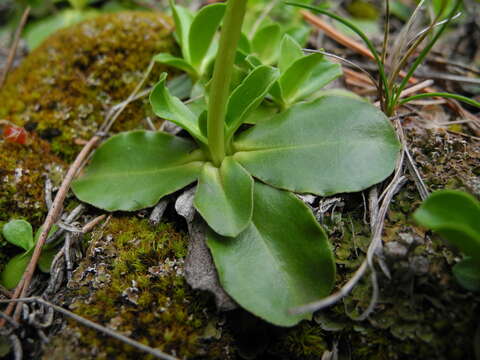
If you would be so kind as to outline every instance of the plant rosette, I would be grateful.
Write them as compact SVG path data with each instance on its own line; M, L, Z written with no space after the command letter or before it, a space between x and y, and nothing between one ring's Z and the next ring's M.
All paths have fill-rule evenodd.
M210 228L207 240L223 288L242 307L263 319L279 326L293 326L303 319L310 319L312 314L294 315L287 310L329 295L334 282L335 270L332 250L326 235L309 208L293 193L308 193L324 196L340 193L361 191L384 180L394 169L400 146L389 120L381 111L363 100L337 96L324 96L312 101L297 103L253 126L242 126L251 114L271 92L277 82L288 88L295 88L294 77L282 82L280 72L274 67L259 64L231 91L232 73L246 4L246 0L228 0L226 7L213 75L209 86L208 109L197 116L183 103L168 91L164 73L149 97L153 110L159 117L172 121L187 131L190 137L175 136L158 131L132 131L112 136L96 151L84 175L74 182L72 188L79 199L107 211L134 211L153 206L165 196L197 182L194 206ZM288 68L286 59L281 59L282 68Z

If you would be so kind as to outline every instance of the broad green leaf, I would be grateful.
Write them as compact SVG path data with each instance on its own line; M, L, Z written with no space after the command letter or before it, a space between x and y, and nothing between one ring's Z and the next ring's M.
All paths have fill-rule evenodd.
M163 64L176 68L185 72L194 78L198 78L198 74L195 68L193 67L185 60L167 53L161 53L156 55L151 59L157 62Z
M23 253L13 257L8 262L0 275L0 279L3 286L8 289L14 289L20 281L30 261L31 257L31 253Z
M278 56L279 50L279 46L281 39L281 30L280 25L275 23L263 27L256 32L251 42L252 50L261 60L265 64L271 64L275 62Z
M223 236L235 237L247 227L252 215L253 205L253 180L249 173L231 157L226 157L222 163L220 168L215 167L210 163L205 163L199 178L198 187L195 195L194 204L196 208L211 228L217 233Z
M298 97L301 88L310 78L317 65L323 60L323 54L314 53L298 59L283 73L278 81L280 92L280 97L277 92L271 94L277 98L281 98L285 104L293 104Z
M225 10L225 3L218 3L203 7L194 18L189 31L189 50L191 63L195 68L199 69L201 64L206 57L208 51L212 43L215 34L222 20Z
M287 310L324 297L330 293L335 277L335 267L331 250L326 235L315 219L310 209L293 194L255 182L254 191L254 210L251 222L247 229L235 238L225 238L211 232L207 241L218 271L220 282L229 295L244 308L267 321L279 326L293 326L303 319L310 319L312 314L292 315Z
M470 291L480 291L480 262L475 261L471 258L466 258L461 261L454 266L452 270L455 277L460 285L466 289Z
M312 102L299 104L265 122L259 124L239 135L234 145L236 152L234 157L255 177L273 186L301 193L312 193L324 196L344 192L354 192L362 190L385 179L393 171L400 147L393 128L384 114L369 103L344 97L326 96Z
M59 250L57 249L43 249L40 257L38 263L38 267L41 271L45 273L49 273L52 262Z
M313 70L311 75L308 81L304 82L300 88L296 99L306 99L310 96L314 95L325 86L342 75L342 69L340 64L336 64L329 61L324 59L317 64ZM315 96L311 99L318 97Z
M283 38L281 44L280 51L280 55L278 65L279 69L282 74L298 59L304 56L303 50L299 44L290 36L287 33Z
M182 49L182 54L185 60L188 62L190 61L190 56L188 46L188 39L191 25L193 21L194 16L187 8L180 6L175 5L174 0L170 0L170 6L172 10L174 20L176 28L176 34L178 42Z
M4 238L10 243L17 246L22 248L27 251L31 249L34 246L33 231L32 227L30 223L24 220L12 220L3 226L3 230L2 230Z
M164 196L178 190L195 181L199 174L203 164L203 156L196 147L193 142L161 132L141 131L132 131L115 135L105 142L94 154L91 163L86 170L86 174L72 184L72 188L75 194L80 200L109 211L133 211L155 205Z
M166 80L167 74L163 73L160 78L160 80L155 86L150 95L150 102L154 112L159 117L170 121L178 125L190 133L193 137L206 144L207 140L200 130L197 117L190 110L181 100L170 95L169 91L166 86Z
M474 259L480 263L480 203L472 196L464 192L455 190L443 190L435 192L429 196L415 212L414 217L418 223L438 233L450 243L459 248L465 255Z
M271 87L278 77L278 72L275 68L268 66L259 66L252 71L234 91L231 95L228 102L226 120L228 127L227 134L227 138L235 132L244 121L249 114L259 106Z

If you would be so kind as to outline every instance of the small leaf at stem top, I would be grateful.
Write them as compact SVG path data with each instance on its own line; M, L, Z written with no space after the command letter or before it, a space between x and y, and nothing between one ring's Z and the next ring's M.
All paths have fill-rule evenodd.
M278 66L281 73L283 73L298 59L304 56L303 50L296 40L291 37L290 35L286 34L283 38L281 43L280 58L279 56Z
M225 10L225 3L218 3L205 6L198 12L194 18L189 31L189 49L191 64L198 70L200 70L202 63L206 60L208 51L211 46L215 34L222 20Z
M279 52L279 45L281 41L281 29L279 24L273 23L275 24L270 24L263 27L256 32L251 42L252 52L254 53L261 59L262 63L269 65L274 63L277 59Z
M227 138L236 131L252 111L256 109L263 100L265 96L278 77L278 72L275 68L268 66L259 66L254 69L233 92L230 97L228 102L227 109L226 121L228 129L227 132Z
M166 80L167 74L163 73L160 78L160 80L155 86L150 95L150 102L154 112L159 117L173 122L187 131L196 139L206 144L207 140L200 130L197 117L180 99L170 95L170 93L166 86Z
M194 17L192 13L188 9L184 7L175 5L175 0L170 0L170 7L171 7L175 24L175 29L178 42L181 46L183 58L190 64L190 57L188 45L188 39L191 25Z

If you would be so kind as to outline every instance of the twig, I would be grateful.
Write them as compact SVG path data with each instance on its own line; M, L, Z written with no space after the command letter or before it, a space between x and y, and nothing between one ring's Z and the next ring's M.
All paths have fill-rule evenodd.
M0 78L0 90L4 84L8 74L13 64L19 43L21 34L28 18L31 9L29 5L23 13L19 24L15 33L14 40L8 56L6 64L4 69Z
M20 340L19 339L16 334L10 334L8 337L13 349L14 357L15 360L22 360L23 356L23 351Z
M316 27L324 31L326 35L333 39L339 43L355 51L360 54L369 58L373 61L375 59L373 55L368 48L337 31L334 27L319 18L308 11L302 10L301 9L300 13L307 21Z
M63 207L63 202L68 192L70 185L78 171L81 164L88 155L101 140L99 136L95 135L83 148L69 169L64 179L46 218L45 222L42 227L42 231L36 244L32 257L20 283L16 289L13 298L24 297L27 293L31 280L39 259L44 244L52 227L58 219ZM18 321L20 315L21 305L20 302L17 306L14 317Z
M406 156L407 162L407 167L414 180L416 186L422 200L425 200L429 195L429 191L425 184L417 167L413 158L410 153L404 132L402 126L397 126L397 132L399 135L400 140L402 144L403 150Z
M372 296L369 305L365 311L354 320L362 321L366 319L371 313L373 311L378 299L379 290L376 272L374 268L373 259L377 250L382 243L382 233L387 212L393 197L407 180L404 176L394 177L394 178L390 184L389 191L385 194L384 199L377 215L375 222L375 229L372 240L367 251L367 264L371 271L372 288Z
M50 209L52 205L53 201L52 200L52 191L53 185L51 180L47 177L46 176L45 185L45 202L48 210L49 209Z
M93 322L78 315L39 297L26 297L28 298L23 298L4 300L0 300L0 303L5 303L16 302L20 304L25 303L38 303L47 306L60 313L80 323L85 326L92 328L106 335L121 341L156 357L157 358L167 360L178 360L178 359L159 350L147 346L123 335L113 330L100 325Z

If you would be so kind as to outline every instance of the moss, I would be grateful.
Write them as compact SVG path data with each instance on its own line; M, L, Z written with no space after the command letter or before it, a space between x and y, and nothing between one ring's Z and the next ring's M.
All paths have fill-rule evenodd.
M87 139L97 130L111 106L126 99L142 77L145 70L152 56L157 53L172 50L174 43L170 30L165 27L169 20L159 13L137 12L125 12L114 14L107 14L60 31L48 39L25 59L21 66L9 75L7 82L0 92L0 118L5 118L30 130L34 129L41 137L51 141L53 152L70 162L79 149L78 140ZM137 127L145 117L152 114L145 98L128 106L118 120L114 132ZM155 79L162 69L158 65L151 79Z
M316 316L316 321L324 331L323 339L332 344L337 342L340 353L354 359L474 359L472 337L476 330L480 313L480 295L468 292L458 285L452 275L451 268L461 256L448 247L443 240L418 226L411 220L411 215L421 201L414 183L411 179L393 199L386 221L383 235L385 260L391 273L391 280L387 278L379 271L380 297L374 312L364 321L353 320L368 307L372 291L369 278L365 278L348 297L338 304ZM442 188L461 188L478 194L475 172L479 165L479 143L467 142L461 137L446 133L409 129L407 133L411 151L427 186L431 191ZM335 247L339 286L347 281L365 257L368 241L369 231L362 218L363 205L356 195L344 195L344 207L338 207L335 215L330 212L325 217L325 225Z
M0 141L0 229L6 221L16 218L22 218L28 220L36 228L40 225L47 211L45 203L44 185L46 175L58 186L65 168L65 163L53 154L48 143L33 134L29 134L29 140L25 145L3 141Z
M217 315L210 298L189 288L183 277L183 260L186 254L187 240L184 235L175 231L171 225L164 224L154 228L149 225L148 221L132 217L114 217L105 228L92 233L86 257L74 274L73 280L69 283L70 293L74 299L70 307L76 313L103 325L110 327L143 343L183 358L200 357L211 359L226 359L231 351L229 347L232 340L227 330L222 327L222 317ZM81 326L74 322L69 322L67 333L74 334L80 350L78 359L104 359L108 358L129 359L145 355L131 347ZM64 348L72 345L72 335L54 342L55 349L50 349L45 352L47 358L62 358Z

